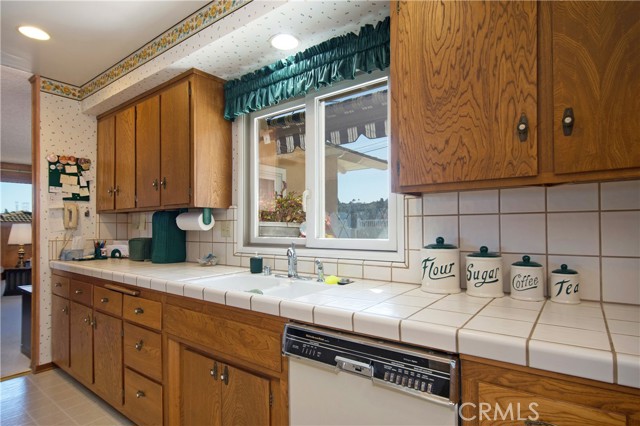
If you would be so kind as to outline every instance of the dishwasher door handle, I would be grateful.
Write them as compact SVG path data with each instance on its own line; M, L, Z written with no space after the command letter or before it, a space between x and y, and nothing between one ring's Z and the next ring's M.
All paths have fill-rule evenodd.
M336 363L336 367L341 370L364 376L368 378L372 378L373 374L373 368L368 364L363 363L358 361L352 360L338 356L336 356L335 359Z

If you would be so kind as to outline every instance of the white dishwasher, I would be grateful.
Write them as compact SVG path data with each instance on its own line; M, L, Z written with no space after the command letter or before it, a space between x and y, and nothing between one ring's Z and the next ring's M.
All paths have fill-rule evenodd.
M456 355L419 349L333 331L290 323L286 325L283 337L283 353L289 357L289 405L291 425L403 425L454 426L458 424L459 382L459 361Z

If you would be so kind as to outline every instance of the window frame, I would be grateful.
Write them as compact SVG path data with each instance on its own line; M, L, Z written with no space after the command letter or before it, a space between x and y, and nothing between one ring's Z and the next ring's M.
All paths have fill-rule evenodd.
M238 122L238 207L236 248L238 253L282 254L286 247L293 242L301 255L320 257L333 257L400 262L405 261L405 220L401 220L404 216L404 196L391 192L391 167L389 167L388 229L389 239L382 240L368 239L340 239L324 238L324 232L317 234L320 230L317 220L320 210L324 208L324 173L324 144L317 144L315 140L322 140L324 129L315 125L320 104L324 99L386 81L389 93L391 89L387 72L377 72L362 74L354 80L344 81L281 104L267 108L251 114L241 116ZM309 189L319 202L309 199L307 211L307 237L257 237L259 217L256 213L258 199L251 194L259 188L258 157L258 150L252 146L258 135L259 129L253 124L258 120L276 113L282 113L305 107L305 118L307 129L305 140L306 147L305 156L305 187ZM391 135L388 140L390 160ZM391 95L389 95L388 110L391 104ZM373 249L363 247L371 247L373 243L377 246Z

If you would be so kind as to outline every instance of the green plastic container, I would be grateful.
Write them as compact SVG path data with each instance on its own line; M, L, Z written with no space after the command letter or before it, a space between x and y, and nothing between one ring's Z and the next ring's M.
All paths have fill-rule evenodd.
M133 238L129 240L129 256L130 260L138 261L151 260L152 239L150 238Z
M152 248L151 257L152 263L173 263L184 262L186 259L186 232L178 228L176 222L176 218L180 212L176 210L174 211L161 211L153 213L152 222Z

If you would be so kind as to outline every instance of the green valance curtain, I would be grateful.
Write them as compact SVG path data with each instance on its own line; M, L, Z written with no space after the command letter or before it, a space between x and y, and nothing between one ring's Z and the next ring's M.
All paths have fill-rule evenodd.
M226 83L224 87L225 95L225 119L233 121L238 116L270 106L287 99L307 93L312 88L317 89L345 79L354 79L357 71L371 72L377 69L383 70L389 66L390 58L390 42L389 17L375 25L368 24L362 27L358 35L351 33L333 38L309 49Z

